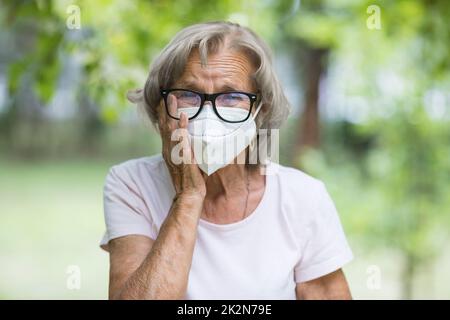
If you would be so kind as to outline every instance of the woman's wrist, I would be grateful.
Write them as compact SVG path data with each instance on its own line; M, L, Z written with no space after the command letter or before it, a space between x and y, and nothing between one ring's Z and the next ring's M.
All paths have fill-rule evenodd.
M192 220L195 224L197 223L202 211L204 198L201 194L191 192L187 193L186 192L182 193L177 193L174 198L172 206L171 213L172 214L179 218L184 217L189 217L189 220Z
M173 201L181 204L202 206L205 196L203 193L194 191L185 191L177 193L176 194L174 198Z

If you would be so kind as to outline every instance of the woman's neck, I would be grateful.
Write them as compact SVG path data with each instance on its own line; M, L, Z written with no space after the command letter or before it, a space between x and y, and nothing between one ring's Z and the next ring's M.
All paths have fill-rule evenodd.
M243 164L230 164L225 167L220 169L211 175L206 178L206 188L207 190L206 197L210 199L214 199L220 196L230 197L234 195L239 194L246 190L249 178L251 180L249 169Z
M259 203L265 190L265 177L258 169L249 167L244 164L230 164L207 178L206 183L207 191L203 207L202 217L210 222L220 224L226 224L240 221L252 213Z

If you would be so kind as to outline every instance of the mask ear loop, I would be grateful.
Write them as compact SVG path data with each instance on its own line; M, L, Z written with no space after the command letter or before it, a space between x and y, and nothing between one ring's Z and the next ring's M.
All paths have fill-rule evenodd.
M255 148L256 143L257 145L257 140L258 134L256 134L254 138L251 141L249 147L249 153L252 155ZM257 116L259 112L262 107L262 103L261 101L255 112L252 116L253 120L255 121Z
M258 115L259 112L262 107L262 103L261 101L255 112L252 116L255 121L257 115Z

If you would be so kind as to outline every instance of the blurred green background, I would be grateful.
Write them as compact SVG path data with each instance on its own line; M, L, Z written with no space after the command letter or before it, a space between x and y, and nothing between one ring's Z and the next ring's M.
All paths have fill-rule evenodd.
M178 30L193 23L211 20L230 20L251 27L274 47L274 63L294 110L280 135L280 163L301 169L325 182L337 206L356 259L345 270L355 299L450 298L450 161L450 2L443 0L366 1L362 0L280 1L264 0L98 1L3 1L0 8L0 299L79 299L103 299L107 297L108 255L97 247L103 233L102 186L109 166L129 159L159 153L160 139L145 119L125 98L126 90L143 86L152 59ZM74 276L80 281L73 285Z

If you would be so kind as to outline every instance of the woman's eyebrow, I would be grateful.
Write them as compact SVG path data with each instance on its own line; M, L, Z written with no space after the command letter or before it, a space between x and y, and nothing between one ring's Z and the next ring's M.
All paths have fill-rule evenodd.
M189 81L182 81L176 86L179 88L191 90L199 92L203 92L195 82ZM244 91L246 90L239 89L232 85L233 84L224 83L223 85L219 86L219 88L216 93L220 92L239 91Z
M200 91L198 86L194 83L196 82L185 81L181 81L183 82L179 82L179 84L175 87L182 89L186 89L196 91Z
M238 89L235 87L229 84L225 84L221 86L219 91L221 92L234 91L244 91L246 90L242 90Z

